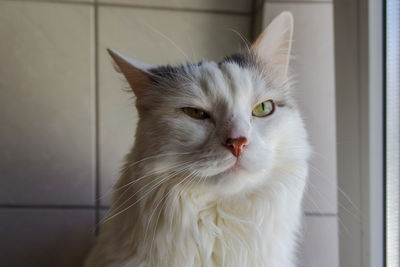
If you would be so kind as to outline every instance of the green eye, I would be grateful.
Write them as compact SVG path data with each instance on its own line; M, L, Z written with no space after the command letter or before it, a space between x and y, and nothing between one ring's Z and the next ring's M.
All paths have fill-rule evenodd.
M264 117L270 115L274 112L275 108L274 102L271 100L267 100L257 105L252 111L252 115L258 117Z
M209 118L209 115L205 112L199 109L189 107L186 107L182 108L183 112L190 116L191 117L197 119L204 119Z

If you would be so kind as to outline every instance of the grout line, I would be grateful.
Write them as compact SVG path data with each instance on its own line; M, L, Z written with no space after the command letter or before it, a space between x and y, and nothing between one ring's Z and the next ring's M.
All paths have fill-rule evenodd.
M185 7L177 7L155 6L150 6L134 4L126 4L118 3L114 4L108 3L99 3L96 5L104 7L129 8L144 9L155 10L176 11L186 12L203 13L210 13L228 15L250 16L251 16L251 12L241 11L226 10L216 9L191 8Z
M95 173L96 177L95 182L95 228L96 226L95 233L97 237L98 231L98 224L100 220L99 208L100 206L100 157L99 153L100 151L99 128L99 62L98 58L99 54L98 52L99 42L98 11L98 7L97 0L95 0L94 13L93 22L94 20L94 61L95 73L94 77L95 89L94 93L95 97L95 157L96 165L95 163L96 168Z
M50 3L69 4L78 5L82 5L100 7L123 8L141 9L156 10L172 11L183 12L204 13L208 13L226 15L248 16L252 16L252 11L240 11L217 9L198 8L180 7L155 6L140 5L138 4L111 3L100 3L96 0L93 2L76 1L56 0L0 0L0 2L8 2L6 1L15 2L29 2Z
M256 4L255 5L255 13L259 12L257 11L262 11L263 8L266 3L269 3L269 1L259 1L255 0Z
M329 213L313 212L304 212L304 215L307 216L322 217L336 217L339 215L336 213Z
M25 204L0 204L0 209L92 209L90 210L95 209L95 206L89 205L43 205L37 204L39 205Z
M249 35L251 44L252 43L254 42L256 37L255 35L255 31L256 25L255 25L257 20L256 19L256 10L257 0L252 0L251 14L250 23L250 33L249 31L250 37Z
M336 217L339 215L336 213L329 213L313 212L305 212L302 214L306 216L323 217ZM110 208L110 206L101 206L101 205L97 208L100 210L109 210Z
M100 210L107 210L111 207L107 206L95 205L96 206L88 205L43 205L37 204L39 205L25 204L0 204L0 209L92 209L96 209L96 217L99 215ZM336 217L339 215L336 213L332 213L310 212L304 212L305 217L306 216L323 217ZM96 222L97 224L98 222L98 218L96 218Z

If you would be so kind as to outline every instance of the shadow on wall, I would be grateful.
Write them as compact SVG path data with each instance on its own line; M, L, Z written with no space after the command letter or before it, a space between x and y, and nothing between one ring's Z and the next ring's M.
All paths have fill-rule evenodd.
M94 238L93 216L88 216L88 211L63 209L59 210L47 209L26 210L20 209L18 211L8 210L0 212L0 229L1 243L8 246L2 245L0 256L0 263L6 263L6 267L37 266L46 266L69 267L82 266L84 260L91 246L92 241Z

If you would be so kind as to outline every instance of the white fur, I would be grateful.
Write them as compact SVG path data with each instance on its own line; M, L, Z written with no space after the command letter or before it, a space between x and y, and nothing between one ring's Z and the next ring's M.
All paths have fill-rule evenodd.
M117 266L224 266L231 267L238 266L290 267L295 266L296 236L301 222L301 202L307 175L307 162L310 152L304 125L290 94L290 85L279 77L279 84L274 79L274 66L265 65L261 71L254 68L245 68L227 61L220 66L213 62L205 62L200 65L187 65L177 81L151 88L137 100L140 118L137 129L135 144L127 158L124 170L115 188L113 204L107 219L101 226L98 240L86 263L86 267ZM239 160L222 144L226 138L244 136L250 141ZM250 115L254 106L269 99L281 104L271 116L260 118ZM204 120L196 120L182 112L182 107L196 107L207 111L211 118Z

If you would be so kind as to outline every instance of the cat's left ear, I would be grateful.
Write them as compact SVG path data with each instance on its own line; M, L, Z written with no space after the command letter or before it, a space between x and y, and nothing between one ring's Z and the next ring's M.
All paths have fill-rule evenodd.
M148 88L152 85L151 79L148 77L151 75L148 70L155 67L154 65L150 65L127 57L123 55L119 52L115 50L111 49L107 49L108 52L113 59L116 65L120 71L125 77L133 91L138 98L143 95Z
M260 58L263 63L272 65L276 69L278 74L282 80L286 80L288 71L289 59L291 50L293 30L293 15L289 12L285 11L276 17L260 35L251 47L251 51Z

